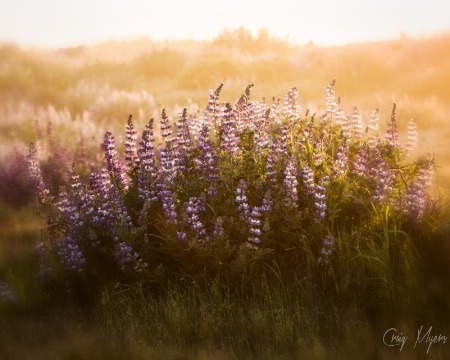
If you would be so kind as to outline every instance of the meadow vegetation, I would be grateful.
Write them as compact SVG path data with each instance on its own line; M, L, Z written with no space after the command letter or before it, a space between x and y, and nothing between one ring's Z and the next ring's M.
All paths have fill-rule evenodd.
M57 50L23 49L7 43L0 48L0 182L0 358L135 359L226 359L359 358L445 358L449 344L442 343L413 345L420 325L449 337L450 296L448 274L450 262L449 149L445 144L450 132L446 119L450 105L449 35L419 40L405 39L332 48L292 45L262 31L254 38L244 29L227 32L208 42L155 43L147 39ZM394 327L411 338L402 351L383 345L383 332Z

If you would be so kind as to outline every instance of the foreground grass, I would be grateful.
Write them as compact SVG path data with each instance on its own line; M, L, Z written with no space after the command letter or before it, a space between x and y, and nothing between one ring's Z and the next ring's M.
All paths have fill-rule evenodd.
M2 359L236 359L346 359L350 356L360 359L433 359L444 359L448 351L448 344L434 344L427 355L428 344L423 341L414 348L417 331L415 320L417 314L411 314L411 319L387 318L375 322L351 304L337 306L329 303L315 304L308 294L300 293L305 288L300 284L291 284L288 289L265 278L257 288L250 289L254 294L248 297L232 295L214 283L201 290L196 283L172 284L164 298L148 297L140 286L105 291L94 308L87 310L73 304L60 305L44 312L13 309L1 318L0 337L0 355ZM383 344L383 333L393 326L410 338L400 353L398 347L390 348ZM425 322L425 327L433 326L433 333L448 334L450 330L444 319L436 322L439 316L433 316L433 322Z

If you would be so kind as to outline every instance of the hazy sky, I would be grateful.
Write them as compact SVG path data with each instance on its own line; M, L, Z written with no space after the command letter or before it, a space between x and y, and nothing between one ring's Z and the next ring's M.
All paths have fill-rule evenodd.
M112 39L124 39L140 36L149 36L154 40L187 38L202 39L211 39L224 29L232 29L243 26L256 33L258 29L265 28L273 35L303 44L311 40L318 45L331 45L398 38L401 31L412 37L434 34L450 30L450 0L337 0L333 1L319 0L297 1L287 0L192 0L186 1L162 0L0 0L0 41L13 41L25 46L37 46L54 47L71 46L96 42Z

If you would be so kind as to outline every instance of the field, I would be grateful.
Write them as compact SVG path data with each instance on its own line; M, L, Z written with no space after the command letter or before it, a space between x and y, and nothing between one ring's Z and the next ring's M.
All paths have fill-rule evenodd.
M23 49L13 44L0 45L0 359L325 359L329 358L406 359L445 359L450 350L450 283L447 275L450 268L450 156L448 115L450 111L450 35L324 48L309 44L300 48L262 32L255 38L242 28L205 42L184 41L159 43L144 39L60 49Z

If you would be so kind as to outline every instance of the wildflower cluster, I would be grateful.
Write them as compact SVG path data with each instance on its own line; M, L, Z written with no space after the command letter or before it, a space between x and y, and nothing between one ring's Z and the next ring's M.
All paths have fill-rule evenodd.
M91 174L89 184L82 184L75 165L72 170L70 188L62 188L57 199L50 199L40 169L34 144L30 146L29 165L31 178L36 194L50 206L48 240L38 247L42 258L53 258L56 269L45 273L97 274L96 268L106 262L123 273L144 271L154 261L153 250L176 247L189 249L211 247L219 239L226 239L237 252L241 244L252 249L299 249L297 233L311 234L311 242L318 263L329 264L334 253L334 239L341 231L351 231L353 227L389 207L399 215L419 224L433 206L428 192L434 164L431 159L418 165L406 163L404 154L410 154L416 138L415 123L410 124L408 143L404 151L400 143L394 106L384 141L378 134L378 110L373 112L365 133L361 112L355 107L351 117L346 116L332 81L326 89L326 113L319 117L301 114L296 87L289 90L282 108L276 98L271 105L264 101L250 101L250 85L234 106L219 101L221 87L209 93L209 101L204 113L188 115L186 109L180 113L173 134L170 116L163 109L160 119L160 133L155 135L152 118L146 125L140 139L130 116L127 124L124 161L116 148L114 135L107 131L104 138L104 168ZM355 212L354 205L363 202L372 205ZM155 136L162 140L155 145Z

